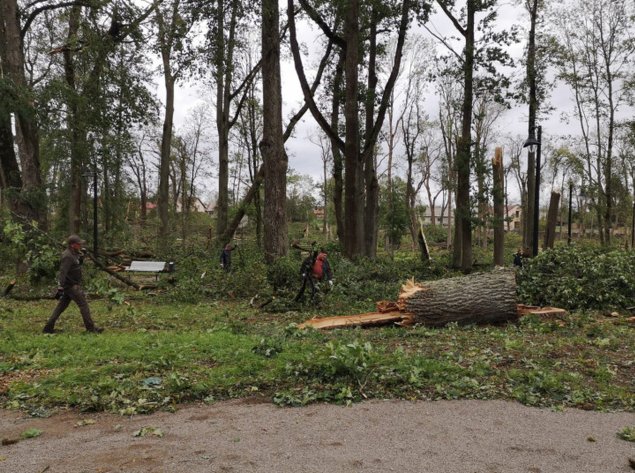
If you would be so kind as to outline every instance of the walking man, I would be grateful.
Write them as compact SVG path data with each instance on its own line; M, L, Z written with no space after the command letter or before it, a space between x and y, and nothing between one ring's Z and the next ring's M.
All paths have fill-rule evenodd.
M69 305L71 301L75 302L79 308L85 327L88 332L101 333L103 329L95 326L91 316L89 307L84 293L81 287L82 279L82 273L81 266L83 259L81 248L85 242L77 235L70 235L67 240L67 249L61 254L60 269L58 279L59 284L58 291L58 295L61 290L61 296L58 303L45 326L43 330L44 333L55 333L55 323Z

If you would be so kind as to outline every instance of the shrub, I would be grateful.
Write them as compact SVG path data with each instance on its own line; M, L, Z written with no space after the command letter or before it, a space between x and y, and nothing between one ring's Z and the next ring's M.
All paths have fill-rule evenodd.
M27 272L30 282L35 283L54 278L57 271L59 260L59 250L51 245L44 234L33 228L28 229L16 222L12 222L8 220L3 222L3 239L7 244L5 248L6 252L6 257L15 261L25 262L27 265Z
M635 297L635 253L609 249L562 246L542 253L527 262L519 273L518 280L518 290L520 299L524 302L539 305L553 305L572 310L597 309L623 309L632 304Z

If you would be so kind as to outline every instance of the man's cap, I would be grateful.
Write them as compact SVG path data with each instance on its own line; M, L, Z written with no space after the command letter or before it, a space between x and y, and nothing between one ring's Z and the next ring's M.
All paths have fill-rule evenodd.
M75 244L79 243L80 244L84 244L85 242L82 238L77 235L73 234L74 235L70 235L67 239L67 243L70 247L71 244Z

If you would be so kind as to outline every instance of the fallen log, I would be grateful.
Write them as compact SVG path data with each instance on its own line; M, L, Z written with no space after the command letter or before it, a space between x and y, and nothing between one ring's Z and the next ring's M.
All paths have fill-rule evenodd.
M440 327L452 322L463 324L482 324L515 321L522 316L534 314L544 317L562 318L567 312L563 309L552 307L540 307L517 304L515 272L503 269L487 273L482 273L415 284L413 280L408 281L402 288L398 301L377 301L377 312L352 315L311 319L298 326L303 328L329 329L362 326L374 326L392 324L405 326L419 324L435 327Z
M304 328L311 327L317 329L327 329L351 327L362 326L375 326L393 323L400 325L412 325L413 318L411 314L407 314L402 312L397 311L395 312L377 312L346 316L340 316L320 318L313 318L299 325L298 328Z
M517 308L515 272L507 270L499 270L491 272L424 282L416 285L413 280L403 286L399 298L398 304L402 311L414 315L414 322L428 326L439 327L454 322L461 324L473 324L496 323L517 320L519 315Z

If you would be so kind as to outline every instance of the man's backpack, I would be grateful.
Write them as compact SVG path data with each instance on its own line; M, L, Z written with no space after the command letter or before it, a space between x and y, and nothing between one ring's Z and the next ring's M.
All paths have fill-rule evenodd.
M324 258L322 258L318 257L314 262L312 268L312 273L314 277L318 280L322 279L324 275Z

